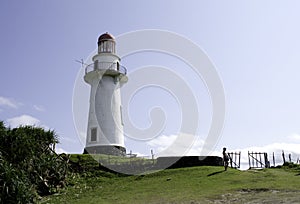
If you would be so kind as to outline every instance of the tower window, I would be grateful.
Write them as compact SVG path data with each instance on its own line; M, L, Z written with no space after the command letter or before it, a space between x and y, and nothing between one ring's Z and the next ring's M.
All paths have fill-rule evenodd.
M117 63L117 69L119 72L120 69L120 65L118 61Z
M97 128L92 128L91 131L91 142L96 141L97 141Z
M98 64L99 66L99 61L97 60L95 60L94 65L94 70L95 70L99 69Z

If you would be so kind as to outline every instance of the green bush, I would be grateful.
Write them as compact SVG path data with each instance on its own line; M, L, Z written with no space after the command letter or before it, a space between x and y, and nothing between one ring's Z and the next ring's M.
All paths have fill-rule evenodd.
M0 203L33 203L34 195L34 191L32 190L32 186L26 176L26 173L22 170L18 170L13 167L13 165L8 163L0 157L0 196Z
M6 128L3 122L0 122L0 153L1 157L0 170L1 174L0 181L0 191L1 203L32 203L36 194L43 195L47 195L56 191L58 187L63 187L65 183L67 171L67 162L54 152L51 147L59 142L57 136L52 130L45 131L43 128L28 126L22 126L14 129Z

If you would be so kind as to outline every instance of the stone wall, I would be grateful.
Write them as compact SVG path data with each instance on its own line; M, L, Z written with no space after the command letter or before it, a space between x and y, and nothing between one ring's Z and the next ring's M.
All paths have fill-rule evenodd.
M124 147L118 146L92 146L90 147L86 147L84 150L84 154L103 154L107 155L122 156L126 156L126 149Z
M157 158L157 165L156 163L157 168L181 168L185 167L202 166L222 166L223 164L223 160L221 157L215 156L186 156L182 157L161 157Z

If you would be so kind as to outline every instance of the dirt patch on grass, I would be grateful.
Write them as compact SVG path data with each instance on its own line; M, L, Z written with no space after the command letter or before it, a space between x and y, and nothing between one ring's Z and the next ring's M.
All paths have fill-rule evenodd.
M242 189L242 190L232 193L221 195L221 198L220 198L213 200L209 200L208 203L219 204L228 203L237 204L241 203L246 204L262 203L269 204L293 203L299 203L300 197L300 191L279 190L261 189Z

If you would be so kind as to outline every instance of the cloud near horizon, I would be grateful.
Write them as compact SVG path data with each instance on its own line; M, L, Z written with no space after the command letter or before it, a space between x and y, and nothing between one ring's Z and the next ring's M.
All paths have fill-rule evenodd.
M290 135L289 134L288 139L289 139L295 142L300 142L300 134L294 133Z
M1 96L0 97L0 106L5 107L16 109L23 105L22 103L18 102L15 100L14 99Z
M205 141L199 136L194 136L187 134L181 134L181 136L175 135L162 135L146 143L149 145L153 148L156 153L156 157L163 156L198 156L203 154L214 155L220 155L217 151L205 150L203 149Z
M277 143L273 143L261 146L252 146L240 149L236 149L232 150L228 149L229 152L241 152L242 156L241 156L243 161L248 161L248 151L251 152L265 152L267 153L270 161L274 151L275 160L282 162L283 161L282 152L282 150L285 154L286 161L288 159L288 155L291 154L292 156L292 162L296 162L297 160L300 156L300 143L283 143L275 142Z
M12 128L16 128L20 126L25 126L27 125L32 126L36 126L41 127L45 129L49 129L48 127L42 124L40 120L32 116L24 114L16 117L10 118L6 120L7 124Z
M239 149L230 149L230 147L227 148L227 152L241 152L241 161L244 165L248 165L248 152L265 152L268 154L268 158L273 166L273 151L275 158L275 165L282 165L283 161L282 151L284 151L286 161L290 160L289 159L289 154L291 154L292 163L293 161L295 164L300 157L300 134L293 134L287 137L291 139L291 143L281 142L277 142L259 146L251 146ZM163 156L200 156L204 152L210 152L209 155L214 156L222 156L222 150L216 151L215 150L209 151L203 151L204 140L199 137L196 138L191 147L186 145L186 140L180 140L175 146L174 143L176 141L177 135L162 135L148 142L148 146L149 145L154 149L156 157ZM184 154L181 153L184 152Z

